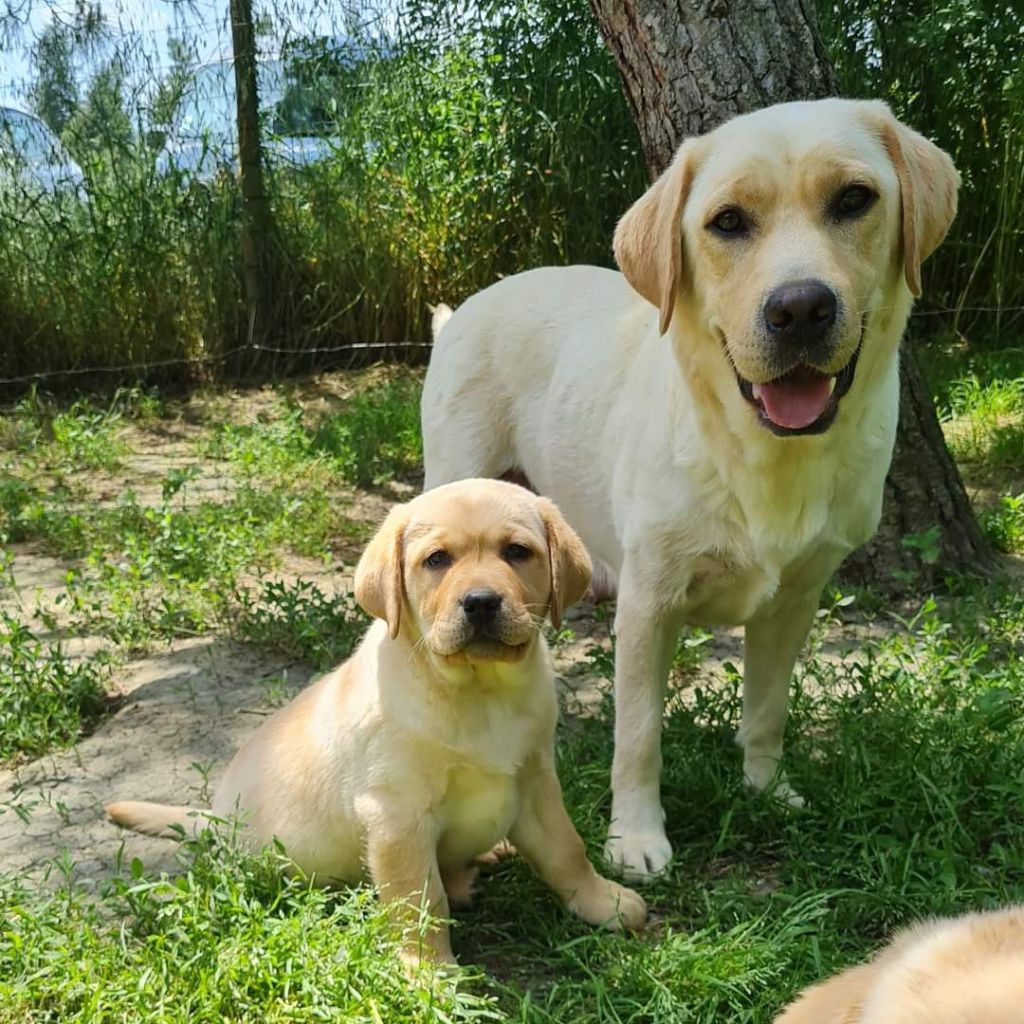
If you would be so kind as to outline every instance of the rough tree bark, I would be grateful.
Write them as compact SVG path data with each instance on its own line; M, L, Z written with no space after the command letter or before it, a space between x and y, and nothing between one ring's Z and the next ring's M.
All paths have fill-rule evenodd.
M234 63L239 159L242 201L241 254L243 281L249 317L251 340L263 340L267 330L267 279L271 233L271 214L268 195L265 188L260 134L255 32L251 0L230 0L230 14Z
M819 36L809 0L589 0L603 36L618 65L652 178L662 171L683 138L711 130L731 116L773 103L838 95L837 79ZM901 410L894 460L887 480L883 516L876 538L844 563L844 576L898 591L910 577L932 583L939 572L967 570L988 564L992 555L975 519L961 479L945 445L934 407L920 376L911 347L902 349Z

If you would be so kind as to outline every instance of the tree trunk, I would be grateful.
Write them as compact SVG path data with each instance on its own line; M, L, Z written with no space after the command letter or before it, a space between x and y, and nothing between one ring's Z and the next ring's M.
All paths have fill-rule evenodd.
M839 93L835 74L819 36L809 0L694 0L589 0L603 36L618 65L652 178L661 172L684 137L707 132L734 115L778 102L820 98ZM902 354L901 407L895 454L886 484L884 514L876 538L847 561L843 575L890 590L902 589L910 578L931 583L939 571L964 571L989 563L991 553L973 515L960 476L946 448L933 404L921 380L911 348L905 346Z
M249 342L262 340L266 336L268 306L267 283L271 234L271 216L268 196L265 189L260 135L255 33L251 0L230 0L230 13L234 62L239 160L242 201L241 254L244 289L249 318Z
M948 451L931 400L919 370L913 348L906 344L901 351L901 405L894 456L886 481L882 519L875 537L847 559L842 569L843 577L858 582L877 583L890 590L908 589L910 583L936 583L944 572L976 570L990 565L994 558L975 518L957 468Z

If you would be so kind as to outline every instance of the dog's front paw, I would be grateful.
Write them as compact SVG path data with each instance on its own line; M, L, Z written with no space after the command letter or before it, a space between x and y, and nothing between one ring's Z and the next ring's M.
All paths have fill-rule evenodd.
M570 909L582 920L589 924L603 927L615 931L639 931L647 920L647 906L642 897L634 891L613 881L595 875L593 882L570 900Z
M672 848L663 831L610 836L607 841L605 851L606 857L616 870L627 881L644 883L652 880L664 871L672 856Z
M760 758L752 758L744 763L744 774L747 784L756 791L764 793L781 804L793 809L802 808L805 804L804 798L789 783L784 772L779 768L778 759L764 757Z
M791 809L802 809L805 805L805 799L783 778L767 791L771 798Z

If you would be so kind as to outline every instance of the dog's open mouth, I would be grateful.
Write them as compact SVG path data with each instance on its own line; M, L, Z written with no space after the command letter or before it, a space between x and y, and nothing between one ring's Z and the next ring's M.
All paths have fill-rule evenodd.
M757 410L763 424L774 433L781 436L816 434L826 431L835 419L839 402L852 385L860 352L859 346L845 367L836 374L829 375L806 365L800 365L771 381L759 384L748 381L736 374L741 393Z

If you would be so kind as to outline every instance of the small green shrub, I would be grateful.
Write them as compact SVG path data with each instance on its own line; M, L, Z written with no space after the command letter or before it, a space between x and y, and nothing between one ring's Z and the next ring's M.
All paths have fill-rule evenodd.
M338 465L344 480L359 486L377 485L395 478L405 478L420 472L422 463L422 445L419 408L420 384L412 378L398 377L357 395L342 413L324 417L313 432L312 449L330 456Z
M308 661L320 669L332 668L349 656L365 631L369 620L348 594L328 596L312 582L299 580L293 584L269 582L256 592L243 592L237 595L237 608L233 617L233 629L241 639Z
M983 528L994 546L999 550L1007 553L1024 552L1024 494L1014 495L1004 495L996 507L982 513L981 520Z
M33 634L30 629L7 612L0 610L0 762L18 756L37 756L53 748L73 743L87 723L103 710L105 671L96 660L72 661L58 645L45 643Z

